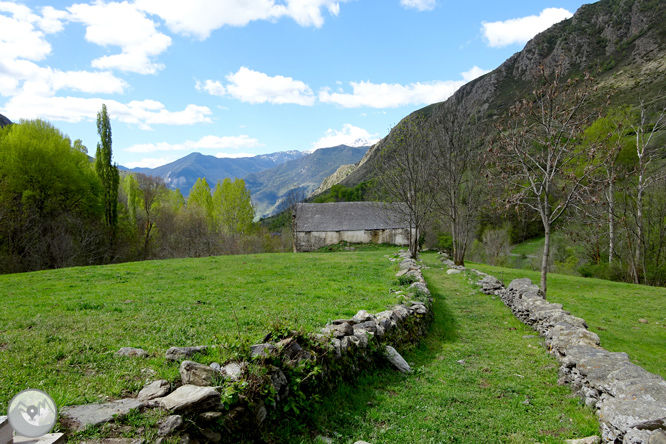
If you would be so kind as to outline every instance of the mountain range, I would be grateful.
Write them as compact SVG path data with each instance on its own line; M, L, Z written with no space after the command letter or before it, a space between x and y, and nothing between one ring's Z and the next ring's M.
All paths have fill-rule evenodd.
M476 115L483 134L492 134L493 123L506 118L508 109L517 101L528 96L534 88L534 82L542 65L549 74L561 64L565 78L577 77L587 72L593 75L596 89L589 106L598 106L608 100L611 106L629 105L638 106L642 101L648 105L658 104L665 99L666 85L666 3L662 0L602 0L592 4L583 5L571 18L554 25L528 42L523 50L513 55L495 70L464 85L447 101L430 105L413 113L405 119L418 115L425 117L425 124L438 113L455 112L465 116ZM395 137L393 131L369 150L366 156L337 181L327 180L328 186L338 183L351 187L372 177L374 156Z
M0 128L11 124L12 123L8 118L1 114L0 115Z
M310 154L283 163L273 168L247 175L244 179L251 194L257 216L263 217L273 214L278 208L281 202L293 191L307 197L317 189L325 178L335 173L342 164L354 164L363 158L369 147L368 146L356 147L341 145L336 147L318 149Z
M205 177L210 187L214 187L218 180L243 178L251 194L257 217L263 217L271 215L291 190L301 193L306 197L316 190L325 178L331 175L343 164L353 164L359 161L366 153L368 146L353 146L341 145L336 147L324 148L303 152L294 150L241 158L220 158L199 153L192 153L171 163L155 168L136 168L132 169L120 168L129 172L142 173L163 178L170 189L179 189L183 196L187 196L198 178ZM361 141L353 144L360 145Z
M219 180L226 178L243 178L249 174L266 170L291 160L297 159L307 154L295 150L240 158L220 158L195 152L168 164L154 168L136 168L129 170L163 178L170 189L179 189L184 196L188 196L192 187L199 178L205 177L212 189Z

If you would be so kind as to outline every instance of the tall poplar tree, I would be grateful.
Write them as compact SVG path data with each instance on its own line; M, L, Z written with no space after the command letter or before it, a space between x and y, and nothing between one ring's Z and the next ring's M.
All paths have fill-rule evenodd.
M112 234L115 234L118 218L117 206L119 179L119 172L117 166L112 163L112 136L110 123L106 106L104 103L101 110L97 115L97 131L101 140L97 145L95 167L96 172L102 183L103 188L102 199L104 210L104 218L106 223L112 230Z

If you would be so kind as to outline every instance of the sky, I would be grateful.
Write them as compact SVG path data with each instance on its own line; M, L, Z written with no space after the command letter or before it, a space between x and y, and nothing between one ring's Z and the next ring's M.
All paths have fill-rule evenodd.
M223 157L239 157L291 150L305 151L364 140L371 143L385 136L404 116L426 105L445 100L463 84L494 69L514 53L520 51L531 37L573 14L584 3L579 0L227 0L144 0L116 1L0 0L0 113L15 122L25 119L46 119L72 139L81 139L93 157L98 140L95 117L105 103L111 118L114 162L127 167L158 167L194 152Z

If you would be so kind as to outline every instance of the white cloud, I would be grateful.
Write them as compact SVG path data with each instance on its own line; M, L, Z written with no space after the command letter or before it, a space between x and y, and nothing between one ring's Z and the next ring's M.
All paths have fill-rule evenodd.
M482 32L489 46L498 48L514 44L523 44L539 33L547 29L556 23L569 18L574 15L567 10L562 8L546 8L538 16L534 15L520 18L494 22L482 22Z
M172 144L164 142L161 143L137 144L123 150L127 152L144 153L163 151L190 151L214 149L244 149L262 146L257 139L251 138L246 135L221 137L209 135L204 137L197 141L189 141L179 144Z
M168 111L162 103L150 100L132 101L126 104L117 101L98 98L53 97L25 92L14 96L0 109L0 113L13 116L13 120L39 118L56 121L77 122L85 120L94 121L98 112L101 108L102 104L106 104L111 118L118 121L134 125L146 130L152 129L150 125L156 124L173 125L189 125L197 123L210 123L211 110L205 106L189 105L182 111Z
M197 90L207 92L212 95L217 96L224 96L226 93L226 89L221 82L217 81L207 80L203 83L197 80L195 86Z
M225 87L220 81L207 80L202 83L197 81L196 88L218 96L230 96L243 102L254 104L264 103L279 104L295 104L307 106L312 106L315 101L315 95L308 85L301 81L279 75L272 77L260 72L254 71L245 67L241 67L238 72L226 76L228 83Z
M469 82L491 71L489 70L485 70L476 66L475 66L468 71L464 72L461 74L465 82Z
M51 53L51 45L45 38L45 34L59 31L63 28L58 15L53 8L44 8L47 18L41 17L33 13L27 6L10 2L0 2L0 49L0 60L7 59L11 60L19 58L34 61L42 60Z
M330 103L338 105L344 108L369 107L376 108L392 108L409 105L418 105L429 104L445 100L453 94L456 90L469 81L487 72L475 66L469 71L462 73L463 80L436 81L423 83L418 82L406 85L381 83L377 84L367 81L361 82L349 82L353 90L352 94L333 92L327 88L320 90L319 95L319 101L323 103Z
M221 158L241 158L252 157L256 156L256 154L246 153L226 153L220 152L215 155L216 157Z
M69 20L83 23L86 27L85 40L101 46L117 46L121 47L121 53L98 58L92 61L92 66L99 69L114 69L142 74L153 74L165 66L154 62L154 58L166 50L171 44L171 38L157 30L154 22L146 17L144 13L131 4L125 1L121 3L116 2L106 3L98 0L92 4L75 4L69 7Z
M406 8L416 9L420 11L426 11L433 10L436 5L436 0L400 0L401 5Z
M339 15L339 4L349 0L286 0L286 4L276 4L274 0L189 0L185 8L181 0L135 0L136 7L151 14L157 15L163 19L171 30L177 33L196 37L202 40L206 39L210 36L211 32L224 26L244 26L253 21L260 20L276 20L282 17L290 17L302 26L310 26L321 27L324 21L321 9L326 8L331 15Z
M48 67L41 67L31 61L23 60L0 60L0 78L4 78L5 88L0 87L0 95L11 96L23 93L38 94L45 96L53 96L58 90L65 89L89 93L103 93L107 94L122 93L127 86L125 81L108 72L70 71L62 71Z
M327 130L324 136L312 144L314 150L321 148L333 147L341 145L359 146L371 145L379 141L378 134L370 134L367 130L348 124L344 124L341 131L330 129Z
M139 161L129 162L125 163L124 166L131 169L134 168L156 168L168 164L178 159L174 156L168 156L170 157L152 158L144 158Z

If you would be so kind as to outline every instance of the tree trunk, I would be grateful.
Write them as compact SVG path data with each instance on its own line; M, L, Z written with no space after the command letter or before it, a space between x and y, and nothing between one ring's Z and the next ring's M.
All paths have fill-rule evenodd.
M608 260L609 266L613 262L614 248L614 237L615 233L614 214L614 194L613 177L611 177L608 193L608 200L609 208L608 212L609 232L609 253Z
M545 239L543 252L542 257L541 274L540 289L543 294L544 299L546 299L547 289L548 260L549 256L550 246L550 234L551 236L550 228L550 224L545 224Z

